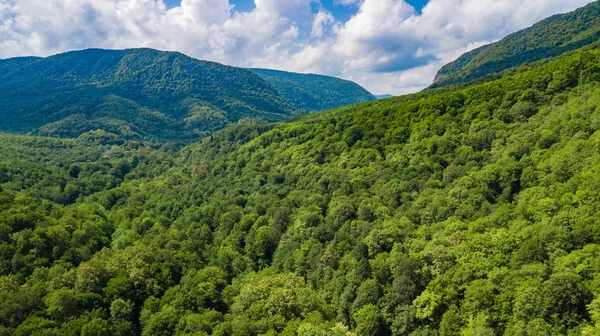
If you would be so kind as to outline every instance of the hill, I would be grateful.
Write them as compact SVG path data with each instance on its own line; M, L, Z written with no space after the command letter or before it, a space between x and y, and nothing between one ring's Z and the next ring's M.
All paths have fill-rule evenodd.
M310 74L303 74L272 70L262 69L249 69L265 79L286 99L298 109L304 112L311 112L327 110L349 105L377 99L373 95L359 85L353 82L333 77Z
M0 117L3 121L0 130L50 136L75 137L88 131L100 128L130 139L151 139L159 141L193 139L238 122L254 121L271 122L299 114L267 81L247 70L194 59L178 53L157 51L149 49L109 50L91 49L66 53L45 58L20 58L0 60Z
M371 94L357 84L332 77L299 74L259 69L247 70L194 59L178 53L148 49L108 50L91 49L66 53L45 58L28 57L0 60L0 116L5 122L0 125L0 131L26 133L45 136L74 137L89 131L101 129L127 139L162 141L188 141L210 134L229 125L238 123L273 122L297 115L375 99Z
M235 125L176 152L149 149L99 131L68 140L2 134L0 150L0 334L181 335L519 335L597 335L600 330L600 232L597 220L600 216L600 49L559 57L483 84L374 101L266 125Z
M463 55L453 62L443 67L438 73L434 81L433 88L462 83L467 83L474 80L486 78L493 79L494 74L523 64L561 55L567 52L597 43L600 39L600 2L596 1L570 13L553 16L540 22L529 28L512 34L498 42L484 46Z

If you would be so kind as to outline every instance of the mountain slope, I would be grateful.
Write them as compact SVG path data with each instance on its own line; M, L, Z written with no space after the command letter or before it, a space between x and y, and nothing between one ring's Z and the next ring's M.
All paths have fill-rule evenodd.
M327 110L358 103L375 100L377 98L359 85L353 82L344 80L338 78L311 74L303 74L272 70L264 69L250 69L271 83L275 89L279 91L281 95L300 110L308 112Z
M270 84L252 72L211 62L201 61L174 52L162 52L150 49L110 50L93 49L66 53L46 58L17 58L0 61L0 116L3 120L0 130L75 137L82 133L98 128L131 138L143 137L161 140L184 139L194 138L244 120L277 121L298 113Z
M600 40L600 2L596 1L570 13L553 16L540 22L529 28L510 35L498 42L484 46L463 55L453 62L445 66L438 72L432 88L467 82L495 74L507 69L546 58L555 56L596 43Z
M588 328L588 335L596 335L597 280L600 275L600 237L596 219L600 212L599 176L600 112L600 50L567 57L493 82L429 96L422 94L367 103L311 116L261 129L238 127L181 151L183 162L170 185L155 184L153 203L165 208L178 189L179 203L189 204L189 210L180 210L171 218L183 228L199 217L212 232L211 249L203 248L202 260L214 260L227 274L238 279L224 293L239 293L216 330L241 330L250 335L307 330L323 335L339 321L360 335L522 335L533 329L540 334L569 335ZM178 302L175 297L165 295L157 318ZM287 308L272 308L281 291L288 293Z
M0 298L0 334L181 335L531 335L599 335L600 225L600 50L590 50L552 60L488 83L364 103L272 124L238 125L218 132L174 154L126 145L106 134L94 131L75 140L0 136Z
M495 80L363 103L268 124L236 124L177 151L154 150L101 131L85 133L76 139L52 139L35 136L0 135L0 335L322 335L333 336L444 335L600 335L600 49L581 50L499 74ZM22 58L23 65L36 61Z

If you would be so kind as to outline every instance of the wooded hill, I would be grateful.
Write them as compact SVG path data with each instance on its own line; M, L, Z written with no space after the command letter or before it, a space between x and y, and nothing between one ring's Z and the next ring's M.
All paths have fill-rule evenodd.
M438 73L432 87L441 87L454 84L464 84L473 81L484 81L499 78L502 71L525 64L556 56L588 46L592 48L598 45L600 38L600 3L595 1L582 8L569 13L556 15L546 19L529 28L510 35L498 42L478 48L461 56L455 61L443 67Z
M271 83L284 98L303 112L311 112L327 110L368 101L376 100L375 96L354 82L343 80L333 77L311 74L302 74L280 71L264 69L250 69Z
M181 149L166 144L160 150L104 131L87 132L74 140L0 134L0 335L440 335L600 335L600 49L587 48L504 72L499 79L461 87L453 86L390 99L368 102L270 124L237 124Z
M129 140L190 142L233 124L274 122L302 114L375 99L372 95L356 84L335 78L304 75L263 70L264 78L252 71L194 59L179 53L146 49L112 50L89 49L42 58L29 57L0 60L0 118L4 121L0 125L0 131L57 137L74 138L84 133L100 129Z

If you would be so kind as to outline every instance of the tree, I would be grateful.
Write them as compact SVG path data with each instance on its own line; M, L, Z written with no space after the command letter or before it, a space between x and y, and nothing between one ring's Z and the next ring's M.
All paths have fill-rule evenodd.
M378 310L376 306L370 304L363 307L354 314L353 317L356 324L356 328L355 331L358 336L370 336L381 335L381 318Z
M48 295L44 298L44 302L47 307L46 311L51 317L57 321L61 322L78 313L78 306L76 297L73 291L69 289L63 288L54 291Z

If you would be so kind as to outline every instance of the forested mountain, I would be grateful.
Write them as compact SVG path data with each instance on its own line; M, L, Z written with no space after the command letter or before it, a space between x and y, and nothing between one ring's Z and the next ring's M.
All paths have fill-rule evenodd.
M327 110L358 103L375 100L377 98L365 89L353 82L333 77L310 74L303 74L272 70L264 69L250 69L271 83L278 92L286 99L300 110L304 112L311 112Z
M542 64L531 65L497 80L460 89L432 90L417 94L364 103L272 124L235 125L178 151L165 146L160 151L103 131L88 132L73 140L7 135L0 138L0 335L533 335L598 335L600 331L600 100L600 49L566 55ZM36 59L20 59L24 67Z
M179 140L193 139L238 122L262 121L271 122L299 114L269 83L250 71L216 63L197 60L178 53L157 51L149 49L109 50L90 49L62 54L46 58L20 58L0 60L0 130L63 137L76 137L91 130L102 129L128 139Z
M42 58L19 58L0 61L0 93L2 129L34 135L0 134L0 335L225 335L373 336L378 335L455 336L594 336L600 333L600 49L592 45L504 71L479 81L300 116L308 107L310 77L255 69L268 81L252 72L147 49L120 51L90 50ZM581 32L590 30L589 13L598 8L596 2L582 10ZM184 146L178 140L211 133L201 140ZM353 92L357 88L345 82L340 91ZM256 118L276 123L243 122ZM72 137L59 139L40 135Z
M453 62L443 67L438 73L432 87L440 87L453 84L466 83L478 79L493 79L498 77L498 72L527 63L555 56L590 45L596 45L600 38L600 2L596 1L582 8L567 14L556 15L542 21L527 29L512 34L498 42L481 47L463 55Z
M0 131L26 133L36 135L74 138L86 132L99 129L116 134L125 139L165 142L169 140L187 141L200 138L229 125L239 123L274 122L304 113L333 108L375 99L371 94L357 84L332 77L298 74L266 70L247 70L194 59L178 53L147 49L113 50L90 49L62 54L46 58L27 57L0 60Z

